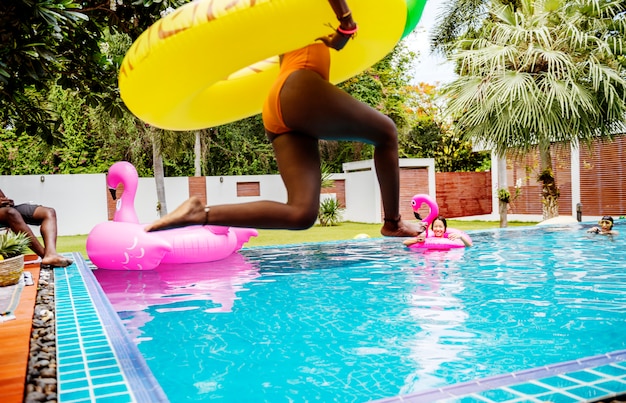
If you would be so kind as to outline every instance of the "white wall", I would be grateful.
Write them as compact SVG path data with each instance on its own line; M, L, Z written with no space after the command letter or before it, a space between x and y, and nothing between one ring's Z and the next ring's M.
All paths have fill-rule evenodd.
M572 216L577 218L577 205L581 203L581 197L580 174L580 151L578 147L573 144L573 141L570 145L571 152L570 156L571 166L571 182Z
M38 175L0 176L0 189L17 204L30 202L56 208L58 222L58 236L88 234L95 225L107 220L107 197L111 197L107 191L105 174L80 174L78 175L44 175L43 183ZM279 175L260 175L256 176L223 176L223 181L218 177L207 177L207 199L209 204L228 204L260 200L272 200L282 202L287 200L286 190ZM139 178L137 191L134 205L140 222L145 223L151 222L158 218L156 187L154 178ZM165 179L166 202L168 211L172 211L189 197L187 177L170 177ZM260 182L260 191L259 197L237 197L237 182ZM34 232L38 235L38 227L32 226Z
M371 223L382 223L381 215L382 209L382 200L373 160L360 161L347 163L342 165L345 174L346 210L343 216L344 220L349 221ZM426 168L428 173L429 196L436 198L435 168L434 159L430 158L423 159L419 158L407 158L398 160L400 168Z
M107 208L105 194L105 174L91 174L87 175L42 175L0 176L0 189L17 204L31 202L56 208L59 235L67 235L86 234L98 223L107 220ZM39 233L38 227L32 227L35 233Z
M287 194L280 175L249 175L247 176L229 176L207 177L207 200L208 204L227 204L265 200L270 200L282 202L286 202L287 198ZM237 197L237 183L242 182L260 182L260 196Z
M156 183L154 178L139 178L137 193L135 199L135 208L140 222L145 223L151 222L159 218L159 214L157 210L157 204ZM189 197L188 188L188 181L186 177L170 177L165 178L166 200L167 211L171 211Z
M107 220L107 198L111 197L107 191L105 174L76 174L74 175L38 175L0 176L0 189L17 204L31 202L55 208L58 220L58 236L88 234L95 225ZM343 220L370 223L380 223L382 207L379 188L372 160L344 164L345 173L332 175L330 179L345 179L346 195L346 208L343 215ZM241 176L206 177L207 189L207 199L209 204L228 204L262 200L285 202L288 197L280 175L252 175ZM155 178L139 178L137 193L135 197L135 208L140 222L147 223L158 218ZM187 177L171 177L165 179L166 202L168 211L172 211L189 197ZM260 182L260 196L250 197L237 197L237 182ZM432 173L429 182L434 190L434 161L427 163ZM401 160L401 166L407 166L417 161L421 164L424 160ZM38 227L33 227L34 232L38 234Z
M346 209L343 215L343 219L347 221L371 223L381 223L381 208L380 192L374 170L367 171L348 172L345 184Z

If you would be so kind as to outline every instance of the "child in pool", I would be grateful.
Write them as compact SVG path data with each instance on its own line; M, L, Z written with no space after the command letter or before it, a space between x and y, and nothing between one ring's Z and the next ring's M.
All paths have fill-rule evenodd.
M603 235L617 235L619 232L613 229L614 222L612 216L603 216L601 220L598 223L599 227L595 226L587 230L588 233L591 233Z
M447 222L445 218L441 216L437 216L433 221L431 225L432 232L434 237L441 238L447 238L451 240L455 240L460 239L467 248L473 245L470 239L469 239L461 233L453 232L447 233ZM427 235L425 231L417 236L403 241L404 245L408 246L412 245L416 243L421 243L425 241Z

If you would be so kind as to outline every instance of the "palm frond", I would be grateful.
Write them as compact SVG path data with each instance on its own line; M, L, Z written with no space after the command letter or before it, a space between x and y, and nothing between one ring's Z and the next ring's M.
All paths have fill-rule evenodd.
M626 29L623 4L616 2L604 3L597 0L552 1L534 0L521 0L516 8L494 2L491 8L492 22L485 27L486 34L478 39L458 41L451 59L456 61L460 74L459 79L443 88L443 93L449 98L448 107L450 114L468 138L490 146L498 152L510 150L529 150L539 145L544 148L551 142L562 141L585 142L596 136L610 136L610 130L623 127L626 110L626 72L616 57L622 53L622 43Z

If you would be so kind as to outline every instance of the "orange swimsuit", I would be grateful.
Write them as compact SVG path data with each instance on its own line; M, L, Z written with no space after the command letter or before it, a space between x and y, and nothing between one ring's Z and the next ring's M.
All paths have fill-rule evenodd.
M295 71L303 69L311 70L317 72L325 80L329 81L330 57L330 52L328 47L322 43L316 43L297 50L285 53L282 59L279 75L272 86L263 106L262 116L265 129L274 134L280 134L292 131L289 127L287 127L283 120L280 102L280 93L287 78Z

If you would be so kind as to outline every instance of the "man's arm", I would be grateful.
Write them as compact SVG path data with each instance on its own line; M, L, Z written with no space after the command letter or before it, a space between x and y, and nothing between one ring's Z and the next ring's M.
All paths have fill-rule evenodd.
M8 199L1 189L0 190L0 207L12 207L14 206L14 202L12 199Z

